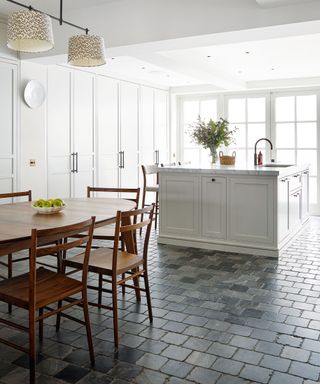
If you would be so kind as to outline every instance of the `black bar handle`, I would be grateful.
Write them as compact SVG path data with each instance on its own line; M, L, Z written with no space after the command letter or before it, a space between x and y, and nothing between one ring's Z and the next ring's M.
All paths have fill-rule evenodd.
M71 159L71 173L74 173L74 153L71 153L70 157L71 155L70 161Z
M78 152L75 153L76 163L76 167L75 172L78 173Z
M126 152L122 151L122 168L125 168L125 153Z

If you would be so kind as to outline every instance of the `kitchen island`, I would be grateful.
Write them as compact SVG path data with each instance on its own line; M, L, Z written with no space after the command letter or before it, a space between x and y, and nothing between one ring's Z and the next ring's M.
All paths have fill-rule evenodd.
M158 243L218 250L223 251L277 257L303 227L309 218L309 165L288 166L273 164L266 166L243 167L239 166L223 166L215 165L210 167L200 168L190 166L164 167L159 169L160 227Z

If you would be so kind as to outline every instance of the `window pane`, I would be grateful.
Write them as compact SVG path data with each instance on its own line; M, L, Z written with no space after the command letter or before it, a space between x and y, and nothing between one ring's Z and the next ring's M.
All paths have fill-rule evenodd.
M266 130L265 128L265 124L248 124L248 147L250 148L254 147L256 141L261 138L265 137Z
M208 149L201 148L200 151L200 164L204 166L209 166L207 165L211 164L211 159L210 150Z
M309 202L315 204L317 203L317 178L313 177L310 177L309 182Z
M246 164L246 150L236 150L236 165L242 165ZM229 150L229 155L232 155L232 151L230 152ZM252 163L253 161L253 156L252 158ZM250 162L250 159L249 160Z
M266 106L265 99L266 98L263 97L259 98L248 98L248 122L265 122L266 118Z
M313 121L317 120L317 99L316 95L307 95L303 96L297 96L297 120L300 121Z
M236 127L237 129L233 136L234 140L234 143L231 145L234 147L246 148L246 128L244 124L236 124ZM234 126L231 126L231 123L230 125L230 129L234 129Z
M184 124L191 124L195 122L198 118L200 112L199 109L199 102L197 101L185 101L183 104L183 116Z
M316 148L317 146L317 124L315 123L297 123L297 147L304 148Z
M200 115L202 120L204 120L209 121L210 119L215 120L219 119L218 118L217 113L217 101L215 100L202 100L200 104Z
M243 98L241 99L230 99L228 103L228 121L231 122L241 122L239 123L245 122L246 117L244 116L246 115L245 110L245 99Z
M294 148L295 146L295 129L294 124L288 123L283 123L281 124L276 124L276 146L279 148Z
M310 164L310 175L315 176L317 175L317 151L315 150L298 150L297 153L297 164Z
M186 149L185 147L184 152L184 161L186 162L190 162L193 164L199 164L199 149Z
M294 96L288 96L284 97L277 97L275 101L276 116L276 120L277 122L286 121L293 121L295 120L294 101L295 101Z
M193 129L191 126L192 125L186 125L184 128L184 146L189 147L197 147L197 144L193 142L191 137L190 134Z
M276 161L279 162L286 164L295 164L295 151L293 150L277 150L276 153Z

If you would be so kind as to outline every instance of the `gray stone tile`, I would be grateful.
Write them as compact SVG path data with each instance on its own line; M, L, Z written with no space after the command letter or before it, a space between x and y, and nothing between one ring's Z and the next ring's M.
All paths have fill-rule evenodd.
M241 372L240 376L244 378L255 382L262 383L268 383L270 379L272 372L270 369L268 369L256 366L249 365L245 365L245 366Z
M203 384L212 384L216 383L219 377L221 376L220 373L207 369L199 367L195 367L189 375L188 378L189 379L196 382L196 383Z

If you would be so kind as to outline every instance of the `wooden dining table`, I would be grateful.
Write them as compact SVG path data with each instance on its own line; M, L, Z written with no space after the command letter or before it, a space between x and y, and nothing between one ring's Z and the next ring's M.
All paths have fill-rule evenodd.
M70 199L64 199L66 206L64 210L58 213L52 214L38 214L32 207L32 202L19 202L11 204L0 205L0 256L30 248L31 230L35 228L39 230L70 225L86 220L93 216L96 216L96 227L107 225L115 222L117 211L126 211L135 208L135 202L128 200L117 198L72 198Z

